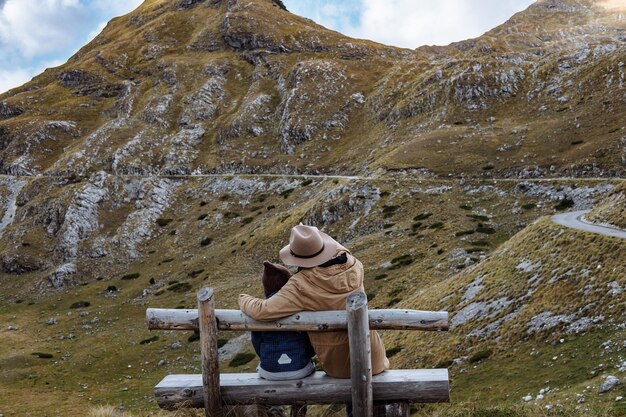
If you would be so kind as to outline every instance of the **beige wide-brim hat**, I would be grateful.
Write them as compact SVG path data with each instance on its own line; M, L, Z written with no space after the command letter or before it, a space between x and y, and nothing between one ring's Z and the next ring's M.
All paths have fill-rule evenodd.
M339 243L335 241L332 237L320 231L314 226L299 225L292 228L288 245L281 249L279 253L280 258L285 265L296 266L308 268L317 266L326 262L335 256Z

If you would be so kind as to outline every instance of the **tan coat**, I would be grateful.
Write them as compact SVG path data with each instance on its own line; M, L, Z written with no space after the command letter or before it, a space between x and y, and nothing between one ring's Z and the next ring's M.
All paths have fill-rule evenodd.
M340 248L338 254L346 251L348 258L347 263L324 268L316 267L302 270L291 277L281 290L267 300L256 298L246 294L239 295L239 308L255 320L264 321L271 321L291 315L301 311L310 311L345 310L347 297L354 291L364 291L363 281L364 275L362 264L344 248ZM340 378L350 378L350 365L348 336L346 331L334 331L330 332L309 332L309 337L324 370L330 376ZM371 331L372 374L377 374L389 368L389 362L385 355L383 342L376 331Z

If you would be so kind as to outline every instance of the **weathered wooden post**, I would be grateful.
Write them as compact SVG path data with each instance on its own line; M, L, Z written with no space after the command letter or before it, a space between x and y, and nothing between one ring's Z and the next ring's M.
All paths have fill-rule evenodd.
M353 417L373 417L373 402L371 352L371 347L368 314L366 293L360 292L355 292L350 295L347 300L347 322L350 354L351 370L352 397Z
M374 417L410 417L410 404L407 402L399 402L395 403L374 403Z
M212 288L204 288L198 292L197 296L198 306L198 325L200 334L201 352L201 362L205 413L206 417L217 417L222 415L222 401L220 391L220 375L217 343L218 337L218 333L217 323L215 315L215 308L213 296L214 292Z

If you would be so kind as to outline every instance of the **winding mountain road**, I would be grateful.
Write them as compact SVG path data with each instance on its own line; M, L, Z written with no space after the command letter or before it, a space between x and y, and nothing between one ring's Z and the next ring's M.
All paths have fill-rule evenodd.
M590 211L588 210L583 210L579 211L570 212L553 215L551 218L552 222L562 226L579 230L610 236L626 239L626 231L612 227L591 223L583 219L583 216Z

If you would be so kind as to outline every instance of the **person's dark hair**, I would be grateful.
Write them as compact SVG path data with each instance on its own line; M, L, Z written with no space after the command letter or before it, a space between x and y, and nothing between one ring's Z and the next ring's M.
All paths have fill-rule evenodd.
M264 270L262 278L262 281L266 297L268 297L279 291L287 282L291 276L290 271L285 267L281 265L272 263L268 261L264 261Z

